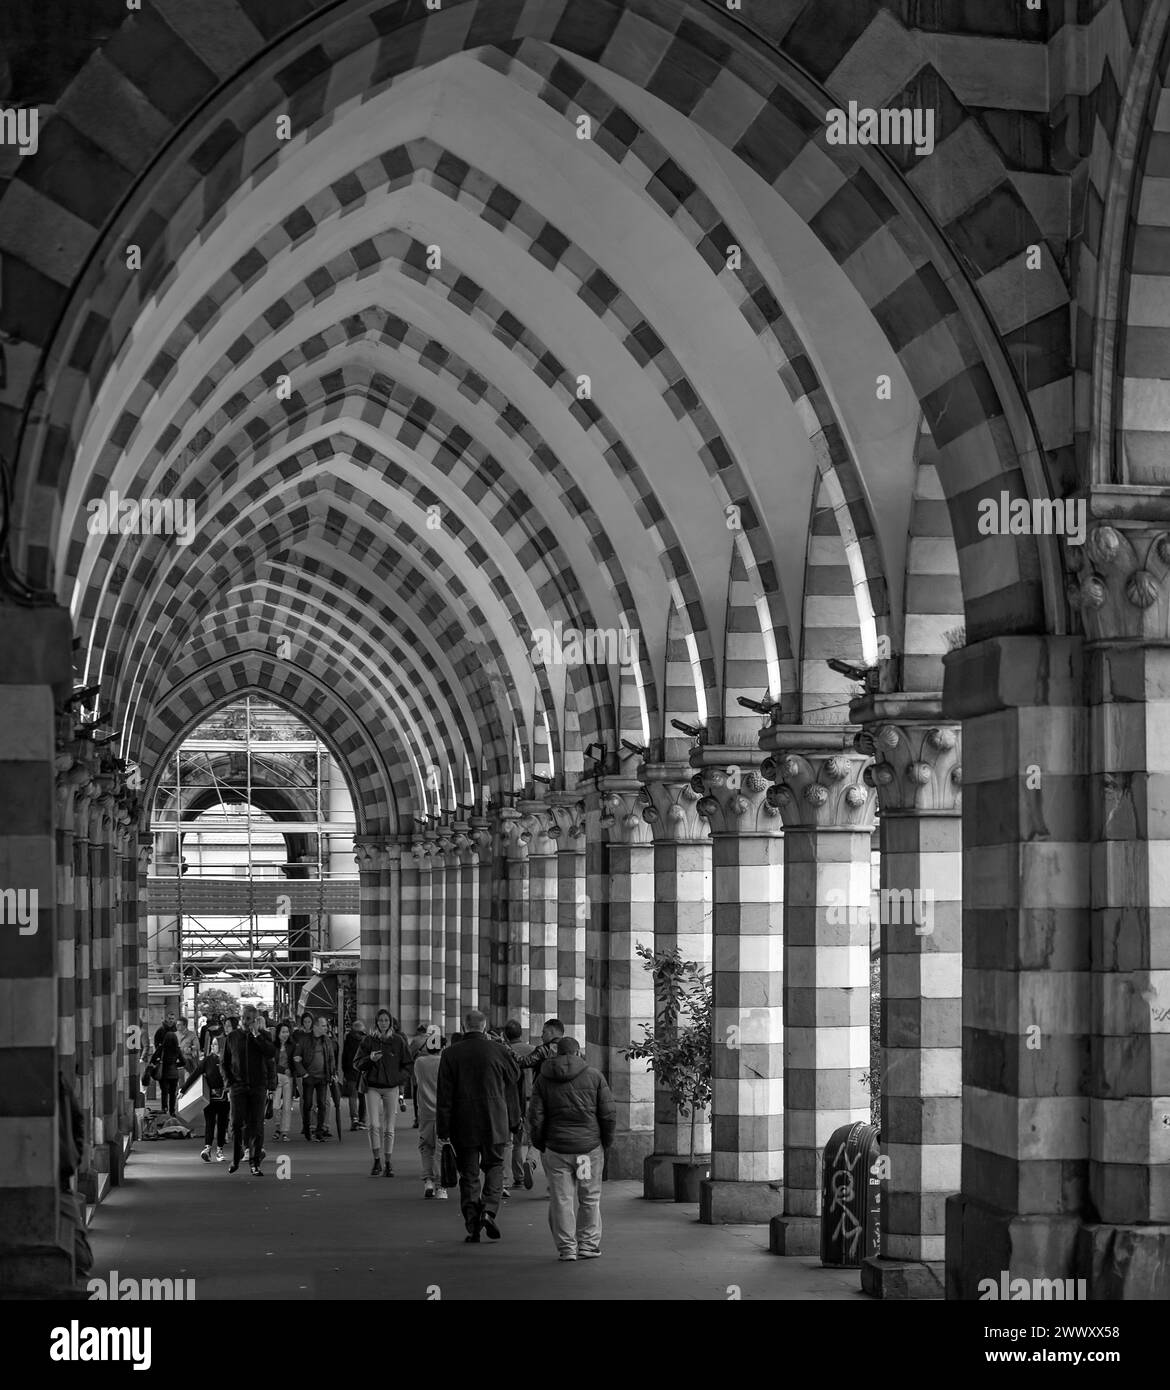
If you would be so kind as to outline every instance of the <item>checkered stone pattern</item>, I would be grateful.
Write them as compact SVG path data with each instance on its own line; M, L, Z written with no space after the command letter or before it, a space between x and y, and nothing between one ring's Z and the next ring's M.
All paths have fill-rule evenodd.
M399 837L401 857L399 911L401 949L400 964L400 997L402 1009L401 1021L409 1030L429 1020L429 957L423 956L423 900L422 846L416 837ZM425 959L427 969L425 995L422 972Z
M737 747L703 746L691 754L698 813L709 824L711 839L713 1019L713 1097L711 1111L711 1181L705 1185L699 1220L710 1223L765 1220L781 1211L784 1175L783 1130L785 1107L783 1067L784 1046L783 973L783 847L780 818L766 799L767 783L758 770L764 754Z
M85 1139L80 1176L91 1170L100 1112L97 1102L97 1075L94 1051L94 967L93 944L94 918L90 879L91 863L90 842L92 805L98 790L97 781L88 781L80 787L74 799L73 874L75 901L74 928L76 995L75 1083L84 1123Z
M964 628L963 601L958 561L947 504L937 469L937 452L932 438L923 426L918 438L918 459L911 512L904 598L904 627L901 643L893 643L894 649L901 648L901 689L913 692L938 692L943 686L942 653L960 644Z
M425 997L428 1020L442 1027L446 1008L446 870L443 846L438 831L431 829L423 834L425 858L421 886L424 928L421 972L425 981L430 978Z
M0 821L0 889L37 894L36 931L21 935L20 902L31 908L32 898L18 899L17 913L0 921L0 1016L5 1020L0 1045L0 1217L0 1295L13 1290L40 1290L46 1297L61 1297L73 1279L72 1251L58 1247L57 1122L53 1098L57 1087L59 976L54 816L55 708L55 690L45 682L48 672L68 689L69 647L67 616L59 610L16 613L3 608L0 619L0 764L3 768L4 795Z
M556 822L549 832L556 835L557 854L556 859L556 998L553 1013L564 1024L566 1033L584 1046L586 1039L586 933L589 914L589 903L586 895L585 806L575 792L550 792L548 803Z
M358 867L360 902L360 967L358 981L358 1015L372 1028L377 1009L385 1007L401 1020L403 1001L400 995L401 977L395 917L400 869L401 847L393 841L380 836L355 836L354 855Z
M867 586L857 588L841 526L849 519L837 477L822 475L815 488L806 557L799 697L802 721L811 724L839 724L857 683L826 666L830 657L862 665L867 665L858 615L867 611L870 600Z
M440 829L441 859L444 882L445 913L444 918L443 1008L442 1015L444 1033L448 1036L457 1029L461 1010L461 938L460 923L461 899L459 878L460 872L453 827L446 826Z
M608 1158L610 1178L641 1179L643 1160L651 1153L653 1141L653 1079L644 1062L625 1060L620 1051L643 1037L642 1024L654 1024L653 984L636 952L637 945L653 946L653 850L650 828L641 815L645 807L640 784L632 778L600 776L578 786L586 805L586 861L590 913L586 944L586 1057L607 1076L617 1110L617 1136Z
M852 730L805 726L794 729L776 725L763 733L760 744L772 754L763 771L777 783L769 794L784 820L785 1193L785 1215L800 1220L820 1216L823 1150L837 1127L870 1119L870 1093L864 1079L870 1068L870 941L871 861L874 795L861 779L869 758L852 750Z
M503 921L506 928L506 992L504 1007L506 1018L518 1018L527 1036L529 1030L530 950L529 898L530 888L529 841L526 837L523 818L518 808L508 807L500 812L501 832L505 846L506 892Z
M57 958L57 1045L59 1066L68 1083L73 1084L76 1067L77 996L74 888L74 839L75 825L74 800L78 788L90 782L93 767L81 748L72 748L62 740L69 735L69 729L61 729L56 740L55 811Z
M1093 1103L1084 1081L1093 1074L1090 894L1091 830L1086 821L1089 726L1081 641L1075 637L1005 637L953 653L947 658L944 711L963 722L963 1095L961 1193L948 1204L947 1297L976 1298L978 1279L998 1271L977 1267L991 1249L1011 1252L1007 1267L1012 1277L1065 1277L1075 1273L1077 1227L1087 1200L1090 1161L1111 1141L1090 1128ZM1017 1213L1026 1214L1026 1235Z
M456 821L454 825L458 875L459 981L458 979L456 1018L473 1006L479 1008L479 937L480 927L479 904L480 874L471 821Z
M642 764L638 773L652 804L645 813L653 833L654 869L654 951L678 951L684 961L693 961L709 973L712 959L711 907L712 899L712 852L708 824L698 815L699 794L692 785L692 770L687 764ZM691 1152L692 1119L680 1117L667 1088L655 1079L654 1154L688 1156ZM694 1117L694 1153L700 1155L710 1153L710 1122L706 1112Z
M876 787L879 808L880 886L887 896L881 915L881 1149L890 1161L882 1219L882 1256L897 1260L942 1262L945 1252L946 1200L959 1189L962 1130L962 828L960 802L960 729L940 722L882 722L880 696L858 742L875 759L865 778ZM908 702L893 696L890 706L902 713ZM941 713L941 701L934 700L934 715ZM920 894L917 904L905 894Z
M141 1046L136 1050L130 1046L131 1030L139 1025L144 994L140 986L140 973L144 967L139 950L139 830L132 820L124 826L120 847L122 960L122 1042L124 1062L124 1075L120 1090L124 1123L133 1128L133 1112L137 1103Z
M94 1154L117 1135L117 1050L116 1027L120 1019L120 1011L115 1012L114 981L114 945L112 889L114 877L113 817L114 803L107 778L100 778L101 794L90 802L89 883L91 910L91 969L93 977L91 1034L94 1069ZM103 1154L98 1160L106 1171L107 1157Z
M477 816L470 819L471 837L476 851L478 949L475 960L475 991L467 997L475 1002L475 1006L490 1017L492 1012L492 959L494 899L496 879L497 842L495 821L487 816Z
M555 823L552 808L535 801L522 801L517 805L524 818L524 832L527 836L529 953L529 1000L530 1024L533 1031L547 1018L557 1016L558 992L558 841L551 833Z

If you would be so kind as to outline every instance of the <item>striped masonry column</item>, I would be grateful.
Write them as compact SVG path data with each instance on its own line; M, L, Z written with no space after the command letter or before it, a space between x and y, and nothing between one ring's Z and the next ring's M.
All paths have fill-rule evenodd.
M489 1021L496 1026L502 1026L508 1015L508 937L509 927L508 904L508 878L509 870L504 822L498 811L493 816L493 865L490 930L490 1005L488 1012Z
M385 1007L395 1011L398 975L395 947L391 927L393 914L392 873L401 852L400 847L382 835L354 836L354 856L358 866L360 902L360 958L357 1005L358 1014L372 1030L377 1009Z
M558 791L550 793L548 803L556 820L548 834L555 836L557 845L557 995L554 1013L565 1026L566 1034L585 1044L586 925L588 917L585 872L585 806L575 792Z
M1088 601L1081 605L1091 643L1087 650L1087 688L1091 703L1090 742L1092 853L1090 1021L1092 1030L1088 1092L1090 1143L1088 1170L1089 1205L1096 1219L1081 1232L1078 1275L1087 1279L1089 1299L1170 1301L1170 873L1170 625L1166 616L1170 586L1170 544L1163 521L1156 526L1116 528L1102 524L1091 531L1085 549L1103 593L1083 575ZM1049 784L1042 766L1032 772L1033 798ZM1043 1056L1044 1020L1032 1017L1041 1045L1031 1056Z
M711 1178L702 1182L699 1219L706 1224L763 1222L783 1210L783 1028L782 915L783 846L780 817L766 797L767 783L758 770L765 758L758 748L713 745L694 749L689 760L696 773L691 786L701 794L696 811L710 825L711 851L713 1042L713 1091L711 1111Z
M461 971L459 914L461 903L459 883L459 865L453 826L446 826L440 829L440 859L443 866L445 915L443 1001L443 1011L440 1017L444 1031L448 1036L456 1028L460 1012L460 977Z
M90 1190L93 1143L95 1139L95 1074L93 1048L93 980L91 959L93 919L90 885L90 861L91 805L99 790L96 779L80 785L74 799L74 852L76 1023L75 1071L77 1095L84 1121L85 1141L79 1172L79 1189Z
M626 776L599 776L590 782L586 793L588 893L591 919L587 933L586 1022L586 1059L606 1074L617 1109L617 1135L608 1156L608 1177L641 1180L645 1159L652 1152L654 1112L653 1079L644 1062L626 1060L622 1051L643 1038L643 1026L654 1024L653 985L635 948L653 946L653 847L640 782Z
M399 839L401 862L400 892L401 968L401 1001L403 1013L403 1026L409 1036L417 1025L426 1021L423 997L422 970L422 933L423 929L422 880L422 843L415 837L404 836Z
M530 1028L533 1034L542 1026L545 1019L557 1016L558 993L557 860L557 840L553 833L555 820L551 806L535 801L524 801L518 804L524 818L524 834L528 836L528 852L529 994Z
M473 1005L491 1018L493 1006L493 979L492 972L494 895L496 890L496 836L492 820L484 816L473 816L470 821L472 842L475 850L475 870L478 887L477 892L478 950L475 962L476 976L476 989L468 998L464 1013Z
M529 842L525 837L523 818L517 809L509 807L500 812L506 864L506 976L507 986L502 1023L512 1018L518 1019L526 1037L530 1028L529 997Z
M0 1297L57 1299L74 1295L76 1288L71 1238L62 1245L58 1185L58 958L54 811L57 728L54 711L71 690L71 630L67 612L57 608L4 608L0 612L0 760L3 772L3 796L0 800L0 1106Z
M1082 638L1012 637L990 639L946 656L944 708L949 718L962 718L964 828L963 861L963 1102L961 1192L947 1201L947 1299L977 1300L983 1279L1076 1277L1078 1232L1087 1198L1090 1155L1106 1136L1091 1134L1086 1079L1092 1072L1089 824L1086 816L1089 719L1085 705Z
M430 984L428 1019L442 1027L446 1005L445 961L446 939L446 869L443 843L437 830L429 828L424 837L428 852L429 875L430 934L429 938Z
M454 1016L457 1021L471 1007L479 1007L479 869L469 821L455 822L455 849L457 860L459 915L459 976L457 994L457 1005Z
M836 1128L871 1119L871 1096L865 1078L870 1070L870 948L871 860L875 797L862 775L870 759L853 749L854 728L776 725L762 732L760 745L772 754L763 771L778 782L769 795L784 817L785 1197L784 1214L772 1221L770 1248L777 1254L819 1253L823 1150ZM860 1223L845 1239L862 1240Z
M123 778L119 776L112 833L111 857L113 985L113 1042L117 1061L115 1082L114 1111L115 1132L111 1136L111 1172L115 1181L120 1182L124 1155L123 1140L132 1130L128 1075L127 1029L128 1023L128 1008L126 855L130 836L134 828L127 806L129 794ZM131 934L132 951L130 965L133 969L137 930Z
M76 1029L77 997L74 908L74 798L79 787L90 781L90 767L83 757L81 744L72 742L58 748L55 788L56 909L57 931L58 1008L57 1041L59 1066L68 1084L74 1085L76 1070Z
M138 827L132 813L127 815L123 824L119 847L119 866L121 881L121 898L122 1020L121 1039L124 1055L123 1077L120 1095L123 1132L132 1135L134 1131L134 1111L137 1107L138 1069L141 1050L137 1032L140 1006L139 961L138 859Z
M880 895L869 917L880 922L881 1051L880 1068L882 1150L888 1165L882 1209L880 1257L863 1262L862 1283L866 1293L883 1298L940 1298L944 1294L946 1201L960 1186L962 1084L962 842L959 728L941 723L941 694L871 695L851 706L851 718L864 729L856 745L875 760L864 776L876 787L879 807Z
M114 1045L113 988L112 882L113 876L111 840L114 822L113 778L103 768L97 779L102 793L90 801L89 870L89 891L91 907L92 1045L94 1096L93 1167L96 1173L108 1173L108 1143L116 1131L116 1050Z
M692 784L692 769L686 765L643 764L638 771L653 806L645 813L654 833L654 948L656 952L677 950L683 961L693 961L709 974L712 960L712 855L709 825L698 813L699 793ZM710 1158L710 1107L684 1119L672 1100L669 1088L655 1079L654 1149L645 1164L643 1178L644 1196L648 1199L674 1199L674 1162L692 1156ZM662 1030L660 1001L656 1001L656 1029Z
M149 878L150 864L154 851L154 836L150 831L139 829L137 845L137 883L138 999L139 1009L135 1022L142 1031L135 1036L140 1045L136 1063L138 1074L138 1085L136 1091L136 1108L142 1106L141 1069L144 1061L143 1050L151 1046L145 1023L149 1002Z

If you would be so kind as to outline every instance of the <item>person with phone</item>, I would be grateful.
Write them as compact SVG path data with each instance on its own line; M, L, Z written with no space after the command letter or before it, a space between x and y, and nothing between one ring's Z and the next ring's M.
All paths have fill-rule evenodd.
M228 1037L223 1058L223 1070L230 1087L233 1135L233 1159L228 1171L232 1174L238 1169L246 1143L249 1149L251 1171L254 1176L262 1176L264 1114L276 1048L271 1038L261 1028L257 1008L249 1003L242 1011L241 1026Z
M355 1069L364 1073L366 1082L367 1116L368 1131L373 1158L370 1176L394 1177L392 1162L398 1106L399 1089L410 1074L411 1061L405 1039L394 1030L392 1014L381 1008L376 1016L375 1031L364 1038L355 1057Z

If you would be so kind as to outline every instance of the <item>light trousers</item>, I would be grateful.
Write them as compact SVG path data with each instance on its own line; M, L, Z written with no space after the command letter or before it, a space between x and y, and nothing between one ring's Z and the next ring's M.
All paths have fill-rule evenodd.
M293 1122L294 1106L293 1094L294 1078L291 1073L279 1073L277 1079L277 1090L273 1100L273 1119L277 1133L289 1133Z
M587 1154L562 1154L546 1149L542 1157L549 1188L549 1223L558 1252L577 1254L581 1251L595 1251L599 1249L602 1232L600 1208L601 1186L605 1155L601 1145Z
M398 1104L399 1087L383 1088L370 1086L366 1092L368 1133L372 1152L376 1155L380 1153L388 1158L393 1154Z

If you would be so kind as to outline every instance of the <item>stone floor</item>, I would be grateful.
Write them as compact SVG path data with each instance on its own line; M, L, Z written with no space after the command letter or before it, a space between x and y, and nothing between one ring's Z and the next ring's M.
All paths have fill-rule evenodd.
M344 1133L342 1143L306 1144L298 1136L283 1146L268 1140L264 1179L199 1161L199 1140L138 1143L131 1153L123 1185L112 1189L95 1214L89 1233L96 1259L93 1276L196 1279L196 1299L426 1298L496 1300L561 1297L568 1287L577 1299L728 1300L815 1300L863 1299L857 1270L824 1270L816 1259L774 1257L767 1252L767 1226L702 1227L690 1207L645 1202L634 1182L607 1182L603 1190L603 1258L570 1266L556 1261L547 1222L544 1175L538 1170L532 1191L518 1190L502 1209L500 1242L466 1246L456 1195L446 1202L423 1201L416 1133L406 1115L399 1120L394 1180L369 1178L370 1154L365 1134ZM274 1176L281 1153L289 1159L287 1180Z

